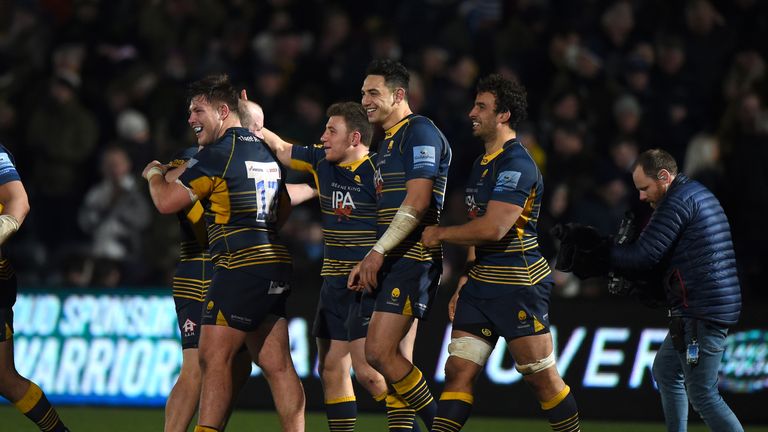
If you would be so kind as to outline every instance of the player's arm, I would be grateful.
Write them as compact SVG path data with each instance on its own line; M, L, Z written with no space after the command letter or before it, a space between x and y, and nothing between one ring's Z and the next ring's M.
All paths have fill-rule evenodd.
M289 191L286 189L280 189L280 196L278 202L278 215L276 223L276 227L278 231L279 231L288 219L292 211L292 198L289 194Z
M286 184L287 191L290 196L290 202L291 206L295 206L312 199L318 196L318 191L307 184L301 183L299 184Z
M522 213L522 207L514 204L492 200L488 204L485 214L461 225L445 227L426 227L422 237L422 243L426 246L437 246L441 241L460 245L472 246L500 240L510 231Z
M261 131L264 136L264 141L277 156L279 160L283 165L290 166L293 145L284 140L278 135L264 126Z
M457 303L460 293L462 289L468 281L468 275L469 271L474 264L476 258L474 246L468 246L467 257L465 265L458 279L457 286L454 293L451 298L448 305L448 316L450 321L453 322Z
M0 202L3 206L2 215L0 215L0 246L14 233L19 229L30 209L27 193L21 181L17 180L13 180L0 185Z
M384 256L406 238L419 224L429 207L432 198L433 180L424 178L417 178L406 181L406 196L385 233L381 237L372 250Z
M148 181L150 193L153 202L158 211L162 214L170 214L175 213L188 207L197 200L196 194L183 185L178 179L172 182L168 182L165 177L165 166L158 161L154 161L149 163L143 171L142 176ZM179 176L183 173L179 171Z

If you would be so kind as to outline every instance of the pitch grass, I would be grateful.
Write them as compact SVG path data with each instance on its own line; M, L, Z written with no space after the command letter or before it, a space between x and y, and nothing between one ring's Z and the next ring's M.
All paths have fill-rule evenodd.
M162 431L163 421L163 411L158 409L107 408L97 407L59 407L59 413L73 432L109 432ZM473 417L462 431L469 432L508 432L512 431L541 432L551 432L545 420L513 419ZM280 432L276 413L263 411L236 410L232 417L226 432ZM659 423L591 422L582 423L582 430L589 432L648 432L665 430L664 426ZM35 426L10 406L4 404L0 409L0 432L39 432ZM382 414L366 414L361 414L355 430L361 432L376 431L386 432L386 421ZM324 413L312 412L307 414L307 432L327 431ZM699 422L692 422L689 432L704 432L708 429ZM751 432L768 432L768 426L746 427Z

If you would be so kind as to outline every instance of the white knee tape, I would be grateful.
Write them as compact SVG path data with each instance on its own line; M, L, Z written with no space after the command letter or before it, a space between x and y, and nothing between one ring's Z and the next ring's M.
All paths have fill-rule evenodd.
M529 375L534 374L550 367L554 366L556 362L555 359L554 351L545 358L537 361L533 363L522 365L515 365L517 371L523 375Z
M483 340L474 337L464 336L466 337L454 338L452 339L448 347L448 351L451 356L455 356L475 363L481 366L483 366L492 352L493 347Z

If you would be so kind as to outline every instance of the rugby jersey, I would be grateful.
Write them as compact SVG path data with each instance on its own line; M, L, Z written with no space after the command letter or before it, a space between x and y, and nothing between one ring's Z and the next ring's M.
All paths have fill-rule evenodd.
M419 226L405 239L389 253L386 257L405 258L420 261L442 260L441 247L427 248L419 241L425 226L438 224L443 204L449 166L451 161L451 150L447 139L431 120L425 117L411 114L385 131L385 136L379 146L375 176L375 188L377 196L378 237L385 232L406 196L406 182L413 179L422 178L433 180L433 192L429 207Z
M301 171L310 172L314 177L319 196L324 243L324 258L321 276L347 276L356 263L362 260L374 245L377 239L376 197L373 180L375 168L369 155L357 161L345 164L334 163L327 161L322 143L311 147L295 145L292 147L291 168Z
M474 295L481 297L494 297L519 288L552 281L550 267L540 252L537 237L537 224L543 195L543 180L540 172L529 153L516 139L512 139L495 153L481 156L474 162L465 192L465 202L470 219L483 216L490 200L518 205L524 210L513 226L500 240L475 246L476 260L469 273L469 277L476 282L468 286Z
M12 181L20 181L21 179L15 167L15 160L12 154L0 143L0 185L8 183ZM7 259L0 257L0 287L6 292L0 293L0 297L5 298L5 297L12 298L15 303L16 286L15 282L10 284L4 282L11 281L15 274L13 268ZM2 213L3 205L0 203L0 213Z
M285 188L283 169L274 155L263 142L244 127L229 128L220 139L204 148L187 162L187 169L180 177L180 181L194 192L200 200L204 209L209 247L213 262L218 267L230 269L251 266L259 266L258 272L262 277L275 280L286 280L290 274L291 260L287 247L278 239L276 225L278 217L279 200Z

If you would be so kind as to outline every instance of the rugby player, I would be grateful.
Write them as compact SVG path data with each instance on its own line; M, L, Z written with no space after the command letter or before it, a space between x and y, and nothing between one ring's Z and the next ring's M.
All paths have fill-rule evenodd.
M353 268L348 279L348 288L363 292L372 297L370 310L363 312L372 314L364 349L367 361L382 374L387 382L419 415L428 428L431 424L437 407L422 373L399 348L399 343L416 319L426 318L437 291L442 270L442 246L426 247L419 240L425 226L439 224L451 155L449 142L432 121L411 111L407 98L410 74L402 64L388 59L373 61L368 67L361 91L363 104L370 123L381 126L385 134L379 146L376 162L375 183L377 198L378 240L362 261Z
M296 170L312 173L317 189L311 189L320 199L324 240L323 284L313 327L319 354L319 370L323 385L328 422L330 431L353 431L357 415L357 404L350 376L350 365L354 370L357 381L378 401L385 401L387 407L389 431L413 430L415 411L395 394L388 394L385 379L366 362L364 352L365 340L369 319L360 315L361 294L346 289L347 278L353 266L362 259L376 241L376 199L373 180L375 168L369 152L373 132L362 105L352 102L331 104L326 113L329 118L319 144L312 147L294 146L267 129L262 130L266 141L284 164ZM415 325L401 343L401 349L411 358L415 333ZM295 194L291 188L292 201Z
M432 429L441 432L455 432L460 430L468 419L473 403L473 383L485 364L499 337L504 337L518 370L537 398L553 430L560 432L573 432L581 430L575 398L557 372L549 321L548 304L553 282L549 265L539 251L536 227L542 199L543 187L542 175L528 152L516 137L515 127L526 117L527 102L525 87L497 75L492 75L479 81L474 107L469 114L474 134L484 142L485 153L475 161L466 187L465 200L470 221L462 225L447 227L427 227L420 240L426 247L434 247L443 242L474 247L475 262L453 296L448 316L453 322L449 356L445 366L446 382Z
M17 290L17 280L13 269L7 259L0 257L0 395L7 399L23 414L37 425L41 431L52 432L69 432L43 392L38 385L21 376L15 368L13 344L13 306L16 300ZM0 247L19 229L30 209L27 194L16 168L14 158L8 150L0 144Z
M164 179L164 166L156 161L149 163L142 174L149 182L152 199L161 213L174 213L200 200L205 210L209 246L214 268L212 280L205 299L199 347L202 382L199 415L196 431L218 431L223 425L231 402L233 385L231 373L235 356L245 342L253 358L257 358L275 324L285 317L285 303L290 290L289 278L291 261L287 248L279 242L277 231L291 208L283 181L283 170L270 151L256 136L241 126L238 110L238 96L225 74L207 77L190 85L189 123L203 149L189 161L177 181L170 183ZM300 424L292 426L289 430L304 430L303 415ZM287 357L279 360L293 368L290 358L286 352ZM288 336L286 332L275 336L283 339L286 346ZM303 397L299 403L303 413Z

